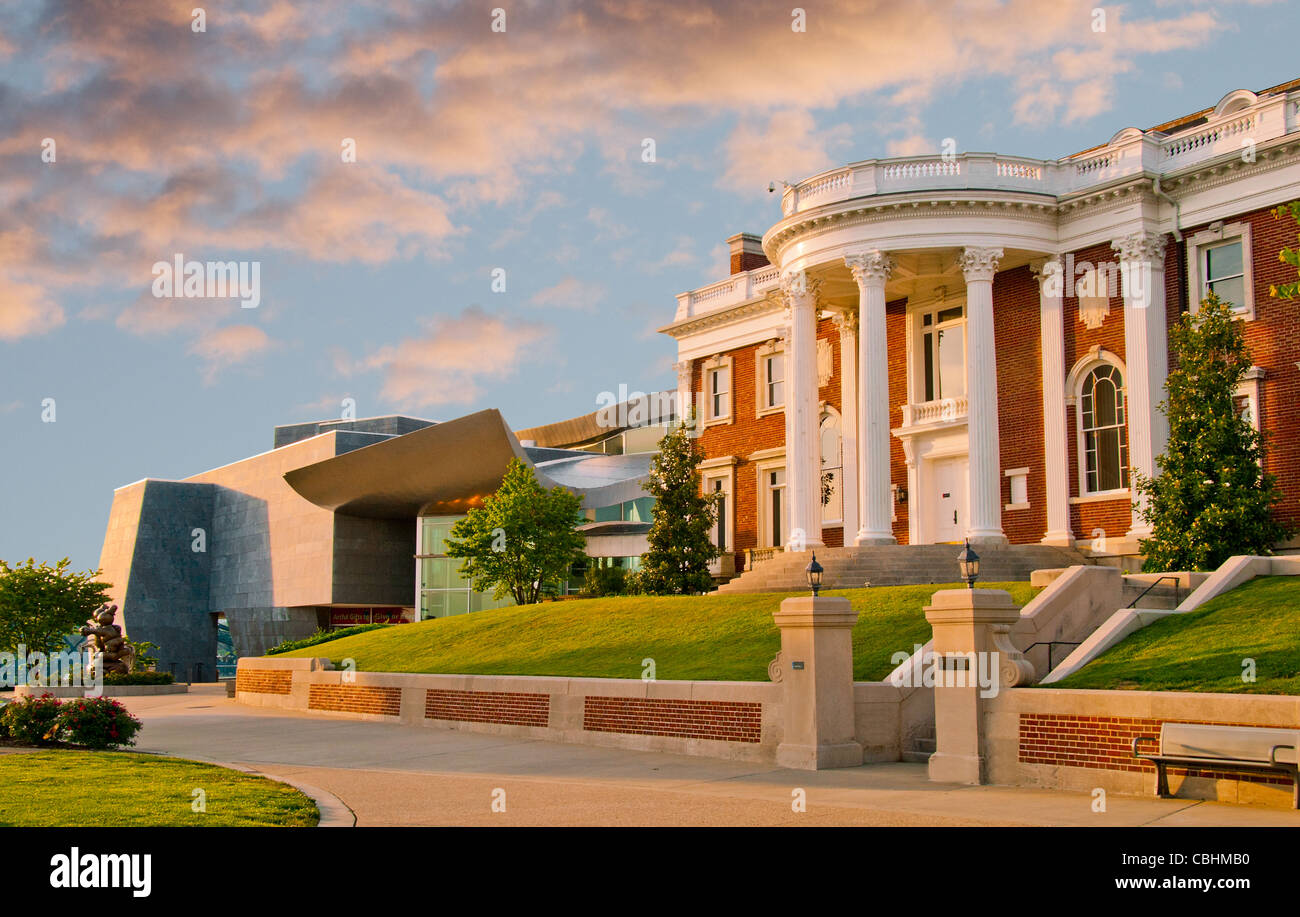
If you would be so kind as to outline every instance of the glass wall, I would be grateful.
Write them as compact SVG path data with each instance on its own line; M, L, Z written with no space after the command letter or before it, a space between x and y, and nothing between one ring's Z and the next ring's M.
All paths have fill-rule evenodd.
M649 523L653 522L652 511L655 497L647 496L618 504L602 507L589 508L584 511L587 521L602 522L636 522Z
M420 620L513 605L513 600L508 596L500 600L494 599L490 593L475 592L468 581L457 572L464 560L445 556L446 540L451 528L463 516L433 516L421 518L418 523L417 568Z

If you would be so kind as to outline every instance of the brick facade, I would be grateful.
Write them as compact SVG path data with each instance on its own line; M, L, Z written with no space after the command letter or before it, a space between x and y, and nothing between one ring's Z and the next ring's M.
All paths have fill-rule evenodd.
M401 711L401 689L369 686L312 684L309 688L308 710L357 713L390 716L399 716Z
M653 699L595 696L584 698L583 727L586 731L715 740L758 744L761 738L762 705L758 703Z
M1132 717L1021 713L1019 720L1019 762L1026 764L1081 767L1111 770L1156 772L1153 763L1132 757L1132 741L1139 736L1158 737L1164 720ZM1290 786L1292 781L1284 775L1208 771L1170 767L1167 772L1175 775L1229 779ZM1230 723L1222 725L1294 728L1294 723ZM1201 720L1178 720L1167 722L1209 723ZM1144 750L1149 753L1152 749L1144 744Z
M548 694L513 692L428 689L426 693L424 715L425 719L545 727L549 726L550 698Z

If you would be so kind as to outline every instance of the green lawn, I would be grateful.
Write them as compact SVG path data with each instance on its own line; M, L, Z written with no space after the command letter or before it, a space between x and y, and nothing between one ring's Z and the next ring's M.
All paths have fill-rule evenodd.
M618 597L549 603L485 611L371 631L282 655L289 657L329 656L338 665L343 658L353 658L361 671L641 678L643 658L654 659L658 680L767 680L767 667L781 643L771 615L789 594L740 594L693 597ZM932 633L921 609L941 584L850 589L824 594L848 597L861 616L853 631L855 680L882 680L895 666L891 655L925 643ZM1026 583L987 584L1009 590L1018 603L1026 603L1036 591Z
M319 819L315 802L297 790L271 780L204 763L134 753L50 750L27 753L0 754L0 827L108 826L123 827L188 826L251 827L265 826L314 827ZM195 790L204 790L206 812L194 812Z
M1121 689L1300 695L1300 577L1258 577L1186 614L1166 617L1134 633L1073 675L1047 687L1057 688ZM1243 661L1254 659L1256 682L1242 681Z

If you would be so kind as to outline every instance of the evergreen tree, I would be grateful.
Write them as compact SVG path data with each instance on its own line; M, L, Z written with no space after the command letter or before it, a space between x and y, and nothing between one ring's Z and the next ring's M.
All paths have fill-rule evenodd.
M694 594L710 591L714 585L708 567L720 553L712 541L717 499L714 495L702 493L698 467L703 458L690 435L691 425L689 418L661 440L658 453L651 462L649 480L643 485L645 490L654 495L653 520L648 537L649 550L643 557L637 584L647 594Z
M498 491L485 499L482 508L473 508L451 528L445 549L448 556L465 558L459 572L470 579L475 591L490 591L497 600L509 593L518 605L536 603L544 588L556 586L568 577L571 566L584 558L585 537L576 527L582 499L560 486L545 491L528 465L516 458L511 460Z
M1155 479L1133 474L1136 490L1148 500L1140 515L1153 527L1153 536L1140 542L1145 571L1214 570L1228 558L1240 554L1270 554L1275 543L1289 536L1291 530L1274 518L1273 509L1283 499L1274 477L1262 470L1263 441L1259 432L1238 411L1233 394L1252 363L1241 329L1229 306L1212 294L1203 301L1197 315L1187 315L1170 332L1171 348L1177 355L1177 366L1167 375L1165 400L1159 406L1169 419L1169 439Z

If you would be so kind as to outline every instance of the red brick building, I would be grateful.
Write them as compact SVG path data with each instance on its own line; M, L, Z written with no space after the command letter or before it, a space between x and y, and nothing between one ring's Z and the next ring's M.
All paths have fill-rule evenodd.
M784 189L781 219L762 236L734 235L729 278L679 296L675 320L662 330L679 342L679 395L695 403L707 489L726 494L716 536L739 570L749 549L910 543L1052 544L1129 555L1147 531L1136 512L1129 472L1153 474L1168 433L1159 407L1170 362L1168 328L1212 289L1238 307L1255 364L1240 392L1242 408L1267 435L1266 465L1286 490L1283 517L1300 524L1300 305L1269 299L1269 285L1296 279L1277 252L1297 239L1294 222L1274 219L1269 209L1300 197L1300 86L1300 80L1260 92L1232 91L1213 107L1148 130L1127 127L1102 146L1056 161L977 153L864 161L820 174Z

